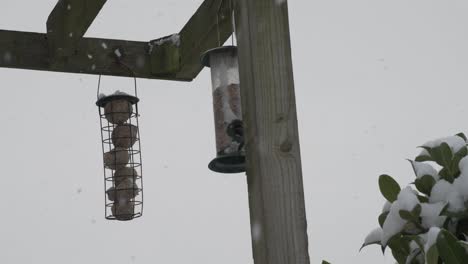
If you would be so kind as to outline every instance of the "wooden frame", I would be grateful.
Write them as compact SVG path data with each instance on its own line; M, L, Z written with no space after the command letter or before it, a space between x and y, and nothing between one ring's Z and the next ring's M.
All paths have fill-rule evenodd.
M239 68L243 114L245 129L248 186L254 262L258 264L309 264L308 243L299 140L290 43L287 1L259 0L237 0L235 5L237 34L239 47ZM200 54L209 49L222 45L232 33L232 15L231 0L205 0L192 17L179 33L148 42L87 38L82 37L106 0L60 0L47 22L48 34L0 30L0 67L121 76L134 76L143 78L191 81L201 72ZM76 19L83 16L82 22ZM74 9L75 4L81 6Z
M0 67L36 70L121 76L135 76L141 78L173 80L178 81L191 81L196 77L203 67L200 63L200 53L223 44L232 33L232 14L229 0L205 0L179 33L147 42L92 38L83 38L86 31L107 0L60 0L50 15L47 22L48 33L38 33L0 30ZM131 71L118 64L123 62Z

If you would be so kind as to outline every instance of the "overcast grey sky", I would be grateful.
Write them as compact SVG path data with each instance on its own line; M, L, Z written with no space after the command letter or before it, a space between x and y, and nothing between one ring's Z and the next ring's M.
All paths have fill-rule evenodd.
M0 260L6 264L158 263L171 264L189 263L224 264L252 263L245 175L222 175L209 172L206 164L216 155L209 72L205 70L191 83L139 80L145 209L144 217L131 222L109 222L104 219L102 160L97 109L95 105L97 76L0 69L2 100L0 106L2 179L0 197ZM468 2L460 0L397 0L387 1L365 0L289 0L293 59L301 142L311 263L319 263L323 258L335 263L393 263L390 256L382 257L379 247L368 247L358 254L358 249L367 233L378 225L377 218L384 201L378 192L377 178L382 172L392 175L403 185L413 180L412 168L404 158L413 158L418 151L414 148L428 140L468 130L467 120L468 48ZM179 0L141 1L109 0L86 36L145 41L178 32L202 1ZM56 1L1 0L0 29L45 32L45 22ZM104 92L131 89L130 79L103 77Z

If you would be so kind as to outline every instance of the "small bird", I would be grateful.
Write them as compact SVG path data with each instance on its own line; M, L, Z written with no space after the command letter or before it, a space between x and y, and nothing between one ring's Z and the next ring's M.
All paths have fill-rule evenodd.
M238 119L234 119L228 126L226 132L231 139L235 142L239 143L238 151L239 151L243 148L244 144L244 133L243 122Z

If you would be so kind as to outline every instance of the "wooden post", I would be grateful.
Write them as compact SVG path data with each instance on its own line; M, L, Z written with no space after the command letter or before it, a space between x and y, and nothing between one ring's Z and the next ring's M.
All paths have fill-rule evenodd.
M253 252L255 264L309 264L307 228L304 199L294 86L293 80L287 0L236 0L235 8L236 34L238 41L241 93L246 140L247 172Z
M106 0L59 0L47 20L47 36L51 55L56 59L61 59L72 55L78 43L84 35L106 2Z

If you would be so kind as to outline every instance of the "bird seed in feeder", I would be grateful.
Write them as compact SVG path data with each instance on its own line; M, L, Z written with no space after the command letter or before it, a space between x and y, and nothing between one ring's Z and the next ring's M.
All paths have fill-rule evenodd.
M130 124L121 124L123 125L119 125L113 130L112 135L112 143L113 143L115 147L128 148L132 147L136 141L137 139L137 133L138 129L137 126Z
M117 186L123 181L127 179L129 179L133 181L134 182L136 181L136 177L138 177L138 174L136 170L132 168L128 167L124 167L124 168L117 169L114 174L115 185Z
M117 220L129 220L133 219L134 215L134 202L121 200L114 203L111 208L111 211L114 216Z
M242 117L237 54L237 47L233 46L223 46L209 50L202 54L201 61L203 65L211 68L211 76L213 95L213 103L215 122L216 148L217 152L216 158L211 161L208 166L212 171L224 173L237 173L245 171L245 158L243 128Z
M215 119L215 125L217 153L220 154L229 154L240 150L237 148L241 145L241 138L235 135L231 135L229 127L237 122L241 122L242 116L239 85L235 84L230 84L230 85L218 87L213 92L213 103Z
M133 183L130 179L127 179L123 181L116 187L116 200L129 200L136 197L139 193L139 190L137 184Z
M113 187L109 188L106 192L109 200L112 201L119 201L124 200L126 201L136 197L140 192L140 191L137 184L133 183L130 179L128 179L118 184L117 188Z
M120 99L118 100L114 100L109 102L104 106L104 110L105 116L108 121L113 124L122 124L126 122L131 116L132 112L133 114L133 109L132 104L128 101L124 99Z
M106 167L113 170L125 167L127 164L129 160L129 154L127 150L122 148L115 148L108 152L104 153L104 163L105 167Z
M109 188L106 192L108 199L108 200L113 201L115 201L115 189L113 186Z

